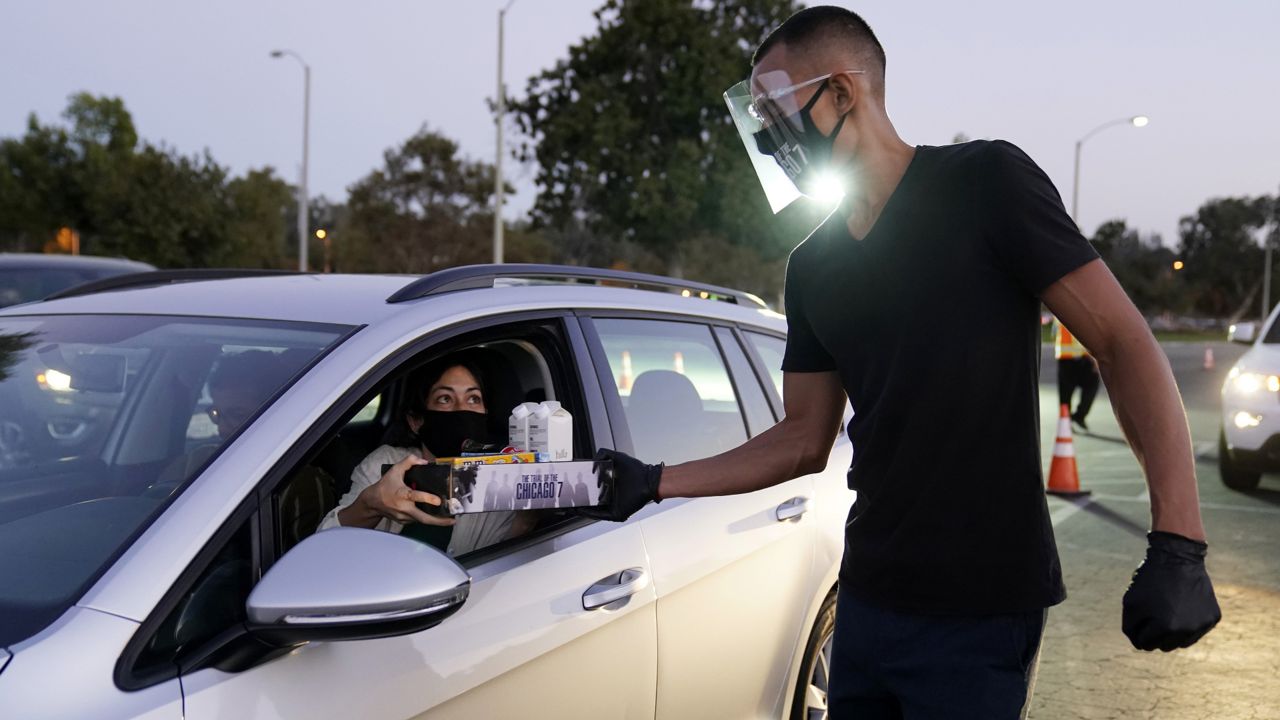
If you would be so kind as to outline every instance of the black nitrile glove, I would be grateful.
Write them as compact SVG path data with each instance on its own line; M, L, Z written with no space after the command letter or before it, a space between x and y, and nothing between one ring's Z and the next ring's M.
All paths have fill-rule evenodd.
M598 463L604 461L611 462L612 482L604 483L601 504L597 506L577 508L578 514L588 517L619 522L624 521L650 502L659 502L658 489L664 464L652 465L646 464L626 454L603 448L598 450L593 462Z
M1193 645L1220 621L1221 612L1204 564L1208 544L1168 532L1154 531L1148 534L1149 545L1145 560L1134 573L1131 583L1123 598L1122 629L1136 649L1148 651L1158 649L1166 652Z

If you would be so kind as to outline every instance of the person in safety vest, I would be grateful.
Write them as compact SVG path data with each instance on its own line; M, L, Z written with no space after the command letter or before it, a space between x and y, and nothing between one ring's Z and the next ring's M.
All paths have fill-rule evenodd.
M1071 421L1085 431L1089 431L1086 419L1097 393L1100 380L1095 360L1080 342L1060 320L1054 319L1054 350L1058 373L1059 403L1071 409L1074 392L1078 387L1081 391L1079 404L1070 413Z
M847 521L826 701L832 718L1017 718L1027 705L1048 606L1063 602L1065 591L1043 486L1038 419L1041 302L1094 352L1128 442L1142 460L1154 512L1146 556L1124 597L1121 629L1139 650L1169 650L1192 645L1217 623L1221 614L1203 561L1206 552L1188 424L1168 362L1143 318L1065 211L1051 180L1023 151L1006 141L975 141L939 147L906 144L886 113L885 51L862 18L843 8L818 6L799 11L771 33L755 52L749 78L724 93L730 112L775 211L802 193L820 196L835 184L844 189L843 202L790 256L784 292L789 332L783 361L785 418L774 427L716 457L666 466L605 449L596 456L613 461L614 489L606 506L587 510L588 515L621 522L648 503L670 498L747 493L825 468L848 399L855 412L846 430L855 450L848 483L858 494ZM967 321L937 328L938 306ZM963 84L950 57L937 70Z

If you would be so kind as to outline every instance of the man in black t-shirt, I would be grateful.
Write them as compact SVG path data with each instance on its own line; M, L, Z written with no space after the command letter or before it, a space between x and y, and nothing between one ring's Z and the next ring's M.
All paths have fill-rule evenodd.
M884 51L864 21L846 9L817 7L798 12L759 47L737 120L755 121L745 139L771 157L802 192L820 183L819 173L840 178L850 190L840 208L792 253L785 280L789 335L783 364L785 419L768 431L719 457L662 468L608 450L617 478L612 504L594 515L621 521L651 500L747 492L822 470L847 396L855 412L847 430L855 451L848 482L858 495L847 522L828 698L832 717L1010 718L1025 711L1047 608L1064 600L1065 591L1043 489L1038 426L1039 312L1043 301L1097 357L1119 420L1147 475L1153 514L1148 553L1125 596L1121 628L1139 649L1189 647L1221 617L1203 563L1205 549L1188 427L1169 365L1144 321L1065 212L1052 182L1024 152L1004 141L979 141L945 147L911 146L900 140L884 109Z

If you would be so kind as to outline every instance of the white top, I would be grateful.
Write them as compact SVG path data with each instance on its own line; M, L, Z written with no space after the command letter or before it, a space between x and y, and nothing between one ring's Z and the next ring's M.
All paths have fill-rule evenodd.
M459 515L456 519L448 548L448 554L455 557L504 540L509 536L515 517L515 512L489 512ZM398 463L411 455L420 456L420 450L383 445L371 452L353 471L351 488L340 500L337 506L324 517L318 527L318 531L341 526L337 512L353 504L360 493L366 488L374 484L381 478L383 465ZM399 534L404 527L402 523L383 517L373 529Z

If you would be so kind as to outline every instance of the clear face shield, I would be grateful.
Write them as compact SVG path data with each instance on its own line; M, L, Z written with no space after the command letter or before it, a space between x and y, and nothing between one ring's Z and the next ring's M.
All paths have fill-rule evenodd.
M833 72L795 83L786 71L777 70L764 73L737 84L724 93L725 101L773 211L777 213L803 195L826 201L837 201L843 193L838 181L832 176L822 173L839 126L826 137L815 128L808 113L823 92ZM806 97L806 105L799 106L796 91L816 85L819 89ZM860 75L860 70L843 71Z

